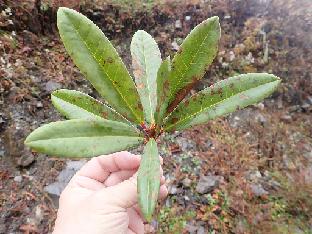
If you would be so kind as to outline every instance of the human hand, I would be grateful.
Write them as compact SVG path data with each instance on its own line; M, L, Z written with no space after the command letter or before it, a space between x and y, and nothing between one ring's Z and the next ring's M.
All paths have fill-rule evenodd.
M101 156L93 158L76 173L62 193L60 197L58 213L53 234L68 234L72 233L79 234L102 234L106 233L113 234L139 234L144 233L144 223L137 201L137 172L140 162L140 156L129 153L124 151L108 155ZM164 183L165 180L162 174L159 197L164 198L167 194L167 189Z

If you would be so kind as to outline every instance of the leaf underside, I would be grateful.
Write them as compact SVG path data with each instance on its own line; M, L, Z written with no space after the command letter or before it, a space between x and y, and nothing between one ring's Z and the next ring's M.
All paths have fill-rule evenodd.
M215 16L208 19L196 26L184 40L179 50L171 61L171 70L168 78L169 84L168 89L169 91L163 105L166 105L166 114L171 113L174 109L184 98L192 88L204 75L216 56L221 32L219 21L219 17Z
M135 85L124 64L113 46L102 32L91 20L79 13L71 9L60 7L57 13L57 24L61 38L66 49L76 65L99 93L115 110L129 120L138 123L143 122L143 112L139 97Z
M188 99L183 101L179 105L166 120L165 129L167 131L181 130L195 125L204 123L219 116L225 115L234 111L256 103L267 97L274 92L280 82L279 78L273 75L264 73L250 73L229 78L221 81L195 94Z
M157 72L161 63L161 55L157 44L151 35L146 32L142 30L138 30L134 35L131 42L131 50L133 70L134 75L137 89L140 97L141 102L143 107L145 119L148 124L155 123L154 116L155 111L157 102L156 89L156 84Z
M115 111L111 108L88 95L81 92L74 90L70 90L62 89L53 92L51 96L52 103L57 110L68 119L106 119L110 120L123 122L128 123L128 121Z
M26 138L25 143L28 146L39 152L55 156L70 157L91 157L123 150L137 145L143 142L142 136L132 127L124 123L107 120L83 119L76 119L74 120L60 121L47 124L40 127L35 130Z
M160 163L158 151L157 144L152 137L145 146L140 165L138 173L138 184L137 182L138 190L138 195L139 193L138 201L142 212L146 220L150 222L157 203L157 201L160 185Z

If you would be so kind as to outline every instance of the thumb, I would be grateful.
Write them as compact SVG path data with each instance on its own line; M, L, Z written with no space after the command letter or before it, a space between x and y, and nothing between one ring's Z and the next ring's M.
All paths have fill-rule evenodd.
M137 203L137 174L136 172L133 176L126 180L114 186L108 187L103 189L102 192L101 196L105 196L108 201L113 205L118 206L125 209L131 207Z

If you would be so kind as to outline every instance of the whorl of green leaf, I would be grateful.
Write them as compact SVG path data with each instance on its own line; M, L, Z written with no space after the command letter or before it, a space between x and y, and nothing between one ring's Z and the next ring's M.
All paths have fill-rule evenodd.
M273 75L264 73L250 73L229 78L221 81L195 94L188 99L183 101L179 105L169 117L166 121L165 128L166 131L181 130L195 125L204 123L219 116L225 115L234 111L256 103L260 101L274 92L280 82L279 78Z
M154 116L157 103L157 99L156 92L157 91L156 84L157 72L161 63L161 55L157 44L151 35L146 32L142 30L138 30L134 35L132 39L131 46L131 50L133 70L134 75L137 89L140 96L140 99L142 104L146 122L149 124L155 123Z
M70 119L106 119L110 120L123 122L127 123L129 122L114 110L106 105L102 103L88 95L78 91L74 90L61 89L61 90L54 91L51 95L51 99L54 106L59 112L67 118Z
M76 65L99 93L115 110L129 120L140 124L143 120L143 112L139 97L134 83L121 59L113 46L99 28L89 19L76 11L66 8L60 7L57 13L57 24L61 38L66 49Z
M60 121L47 124L40 127L35 130L26 138L25 143L26 145L39 152L55 156L70 157L91 157L114 152L124 150L142 143L144 139L142 137L134 128L126 124L109 120L81 119L76 119L74 120Z
M156 206L160 185L160 163L158 151L157 144L152 137L145 146L140 165L138 173L138 190L139 196L138 201L142 212L147 221L150 222Z
M203 76L213 61L217 53L219 40L220 39L221 31L218 17L214 16L204 21L195 27L185 39L180 48L172 60L170 74L168 78L169 82L169 87L168 85L169 92L164 104L167 106L167 115L174 110L174 109L189 92L192 88Z

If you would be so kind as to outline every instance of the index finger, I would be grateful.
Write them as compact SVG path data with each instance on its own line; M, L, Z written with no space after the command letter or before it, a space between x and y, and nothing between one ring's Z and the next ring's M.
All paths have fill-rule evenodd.
M107 179L109 175L113 172L124 170L134 170L138 169L140 162L140 156L132 154L126 151L114 153L112 154L99 156L93 158L82 167L77 173L77 175L87 177L98 181L103 183Z

